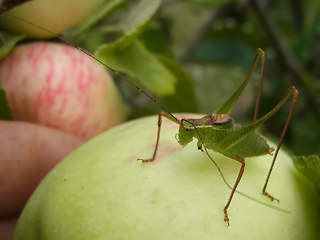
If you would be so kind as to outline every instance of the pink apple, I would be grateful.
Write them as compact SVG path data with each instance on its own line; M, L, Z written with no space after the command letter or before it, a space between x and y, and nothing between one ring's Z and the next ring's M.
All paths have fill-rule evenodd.
M39 1L29 1L9 11L10 14L36 24L41 24L42 27L51 31L57 34L59 34L81 22L104 2L104 0L54 0L43 0ZM1 27L10 31L21 33L34 37L51 37L51 34L42 30L38 27L33 26L23 21L10 17L5 14L0 14L0 23Z
M15 119L25 121L33 122L74 134L83 138L88 139L105 130L120 123L124 120L124 109L122 101L110 75L102 65L96 62L90 57L78 50L70 46L63 44L40 42L27 44L16 47L10 54L0 61L0 85L5 89Z

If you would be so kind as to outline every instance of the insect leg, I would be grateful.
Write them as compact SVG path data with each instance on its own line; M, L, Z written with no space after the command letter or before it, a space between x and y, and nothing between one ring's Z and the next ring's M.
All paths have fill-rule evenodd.
M245 166L245 162L244 158L238 157L233 157L233 158L241 163L241 167L239 171L238 176L236 180L232 189L232 191L226 204L224 208L224 221L227 222L228 226L230 225L229 223L229 219L228 215L227 210L230 205L232 199L238 185L242 177L244 170Z
M140 160L145 163L146 162L151 162L155 160L159 144L160 136L161 127L162 123L162 117L165 117L172 121L178 123L176 124L180 124L181 123L179 119L178 119L174 117L173 119L173 115L163 111L158 114L158 121L157 125L158 125L157 137L155 146L153 154L151 158L145 159L137 159L138 161Z
M253 121L257 120L259 108L260 101L262 88L263 84L264 71L265 59L265 54L263 50L259 48L258 47L255 61L259 60L258 59L257 56L261 55L261 66L260 77L258 89L256 98L255 109L254 114Z
M280 137L279 142L277 147L271 164L264 186L262 190L262 194L268 197L271 201L276 200L279 202L279 200L273 197L273 196L266 192L266 188L270 178L271 173L275 163L278 153L284 138L288 128L290 121L292 117L295 105L298 95L298 93L296 89L294 92L293 90L293 97L290 110L285 124Z
M245 79L242 83L238 88L231 96L219 109L215 111L215 113L220 114L225 114L229 115L234 106L237 101L250 80L259 60L259 57L261 57L261 70L260 81L259 85L257 98L256 103L256 108L258 108L259 104L263 79L265 55L264 51L262 49L258 48L256 51L256 55L255 56L254 61ZM254 111L257 112L257 110ZM254 114L257 115L257 113Z

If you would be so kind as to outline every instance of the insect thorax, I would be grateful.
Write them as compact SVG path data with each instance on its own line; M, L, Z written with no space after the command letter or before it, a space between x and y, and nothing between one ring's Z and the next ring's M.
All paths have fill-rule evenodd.
M228 115L224 114L213 114L211 115L207 115L201 118L197 119L184 119L181 121L185 129L193 129L196 127L217 127L217 129L228 128L232 127L233 123L233 119Z
M221 138L226 135L229 131L233 129L234 125L233 119L229 116L225 114L214 114L210 115L207 115L201 118L197 119L181 119L182 127L180 124L179 132L177 140L183 146L187 145L193 138L197 138L201 143L202 141L205 143L212 140L218 143ZM207 147L211 149L213 148ZM213 144L216 145L218 144Z

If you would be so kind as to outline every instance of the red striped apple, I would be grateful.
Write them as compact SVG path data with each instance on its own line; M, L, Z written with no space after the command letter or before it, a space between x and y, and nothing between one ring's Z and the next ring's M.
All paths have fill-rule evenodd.
M40 42L27 44L16 47L10 54L0 61L0 84L6 91L10 105L13 111L14 119L36 123L71 133L84 139L88 139L103 131L120 123L124 120L124 108L119 94L108 71L100 64L92 60L89 56L70 46L63 44Z

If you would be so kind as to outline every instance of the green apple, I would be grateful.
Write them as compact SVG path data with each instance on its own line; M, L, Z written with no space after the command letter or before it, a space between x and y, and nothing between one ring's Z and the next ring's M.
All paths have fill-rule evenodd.
M229 209L230 227L223 220L223 209L231 190L226 186L212 163L204 153L197 150L195 141L183 148L174 140L179 125L164 119L157 159L151 163L143 163L136 158L147 158L152 155L156 138L157 126L157 117L150 117L129 122L114 128L98 136L67 157L43 180L27 204L19 220L15 234L15 239L50 240L67 239L71 240L88 239L168 239L233 239L277 239L281 240L290 239L320 239L319 221L320 217L319 196L313 186L301 175L294 168L290 158L286 153L280 151L268 188L269 192L280 199L280 203L271 202L260 194L272 157L269 155L247 159L244 176L239 185L238 190L262 202L255 202L236 193ZM213 157L221 168L228 182L233 183L238 173L240 165L235 161L210 151Z
M9 14L36 24L41 22L41 27L49 30L54 33L59 34L81 22L104 2L105 0L34 0L25 3L9 11ZM49 37L53 35L46 32L41 29L23 21L10 17L5 14L0 14L0 24L1 28L15 32L25 34L28 36L40 38Z

